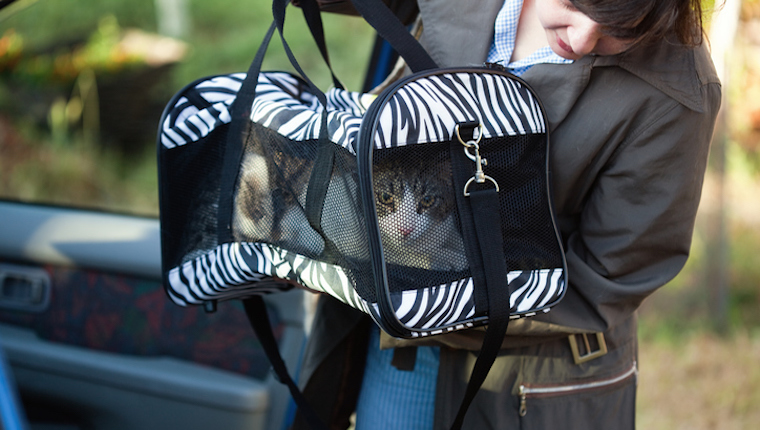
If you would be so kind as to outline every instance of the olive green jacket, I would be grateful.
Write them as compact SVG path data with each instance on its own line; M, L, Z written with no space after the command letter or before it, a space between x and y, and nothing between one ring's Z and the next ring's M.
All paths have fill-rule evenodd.
M720 83L706 46L691 49L663 39L655 44L638 47L614 57L586 57L567 65L539 64L522 76L543 102L550 125L550 147L553 200L567 258L569 285L565 298L547 314L511 322L504 344L504 358L498 360L470 410L466 428L487 428L518 418L520 380L546 384L623 374L636 363L636 310L644 299L679 273L688 257L710 144L721 100ZM440 67L482 65L492 39L494 20L503 0L487 0L474 3L451 0L418 0L424 28L421 40ZM331 361L344 368L361 365L360 347L345 347L362 338L349 333L364 317L342 305L321 303L302 369L302 386L322 389L318 403L331 407L320 371L337 372L324 364ZM473 355L481 347L483 330L476 329L433 337L424 342L442 346L437 409L438 429L449 425L462 394ZM604 332L611 353L581 366L574 365L567 344L568 333ZM383 347L408 346L410 342L385 337ZM621 392L626 402L636 396L629 391ZM335 359L337 351L354 351ZM568 419L555 410L558 420ZM336 390L349 393L344 386ZM606 428L627 428L621 425Z

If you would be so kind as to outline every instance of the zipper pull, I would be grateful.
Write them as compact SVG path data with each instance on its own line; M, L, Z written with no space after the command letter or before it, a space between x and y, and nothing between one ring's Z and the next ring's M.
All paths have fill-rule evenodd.
M526 396L525 387L524 385L520 385L519 388L520 405L519 410L519 415L522 417L526 416L527 412Z

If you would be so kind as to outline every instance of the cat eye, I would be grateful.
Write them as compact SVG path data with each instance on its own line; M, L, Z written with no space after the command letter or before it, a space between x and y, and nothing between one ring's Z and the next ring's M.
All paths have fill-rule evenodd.
M434 196L424 196L420 201L420 205L424 208L429 208L435 204L437 200L438 199Z
M383 204L386 205L392 205L394 201L394 198L392 194L388 192L383 192L378 194L378 201Z

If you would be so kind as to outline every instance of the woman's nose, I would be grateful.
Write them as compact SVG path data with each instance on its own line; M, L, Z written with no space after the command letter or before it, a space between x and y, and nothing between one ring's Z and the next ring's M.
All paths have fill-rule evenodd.
M602 36L600 25L586 16L582 16L576 23L568 27L567 32L570 46L575 54L582 56L589 54L593 52L599 40Z

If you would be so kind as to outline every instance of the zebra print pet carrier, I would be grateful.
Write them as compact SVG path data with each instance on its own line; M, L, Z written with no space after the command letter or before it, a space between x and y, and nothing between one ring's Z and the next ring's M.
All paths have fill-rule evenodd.
M309 180L320 152L321 105L300 78L281 72L260 74L250 115L252 119L236 185L226 190L208 179L224 171L220 142L212 142L217 129L229 127L231 106L246 74L219 75L199 81L177 94L162 122L161 143L165 168L176 153L178 163L196 163L183 175L165 172L161 183L177 183L162 195L162 201L182 197L186 206L162 206L165 253L174 253L166 274L170 297L181 305L270 293L297 284L327 294L369 314L389 333L401 337L423 336L487 323L487 305L477 306L477 274L473 272L462 218L475 216L468 207L464 190L479 186L471 157L489 161L482 169L486 185L499 195L500 224L491 233L501 230L513 319L549 309L564 292L565 275L546 195L546 125L536 98L521 81L497 71L451 71L410 76L373 101L372 97L335 88L326 93L328 133L334 154L321 209L321 223L314 228L307 218ZM218 239L219 199L222 194L233 195L229 240ZM401 192L429 191L418 196L384 195L393 185L403 187ZM385 200L398 199L396 214L390 212ZM476 133L480 141L460 139L463 132ZM390 315L384 314L383 300L392 307ZM192 192L183 195L173 190L188 187ZM169 222L170 214L188 219ZM186 159L185 151L197 159Z
M403 57L414 72L376 96L348 91L338 86L323 94L303 73L284 44L299 75L283 72L259 72L265 50L276 28L281 32L288 0L275 0L274 22L248 72L210 77L189 84L170 101L162 117L159 136L160 202L165 283L170 299L182 306L267 294L297 286L329 295L370 315L383 330L395 337L416 338L488 324L479 366L486 374L503 338L508 320L547 311L562 298L568 281L565 261L549 198L547 122L540 102L525 82L496 67L439 70L424 50L379 0L354 0L356 8ZM311 27L319 15L311 1L300 1ZM326 58L322 33L312 29L316 42Z

